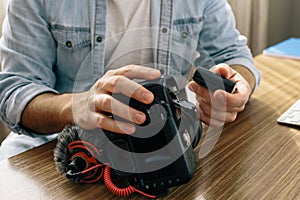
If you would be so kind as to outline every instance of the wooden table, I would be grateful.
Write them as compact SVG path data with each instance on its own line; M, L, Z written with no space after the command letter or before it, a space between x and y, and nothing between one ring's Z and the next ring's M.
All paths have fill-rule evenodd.
M300 61L258 55L255 59L257 67L262 73L262 80L260 88L254 94L244 112L239 115L235 123L226 125L218 141L210 153L203 158L197 160L198 164L197 170L191 182L185 185L172 189L164 199L192 199L203 200L230 199L282 199L286 200L293 199L300 199L300 129L296 127L290 127L277 124L276 120L280 115L285 110L300 97ZM53 161L53 150L55 146L55 141L9 159L0 162L0 200L27 199L33 200L40 199L119 199L106 190L102 184L94 184L78 185L74 184L58 174ZM146 199L139 195L132 195L123 199ZM200 145L194 151L199 152Z

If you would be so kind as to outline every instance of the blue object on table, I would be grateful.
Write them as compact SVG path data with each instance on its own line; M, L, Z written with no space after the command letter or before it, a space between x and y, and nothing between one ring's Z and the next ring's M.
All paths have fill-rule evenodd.
M263 51L263 54L280 57L296 59L300 59L300 38L293 38L293 37L274 45L267 48Z

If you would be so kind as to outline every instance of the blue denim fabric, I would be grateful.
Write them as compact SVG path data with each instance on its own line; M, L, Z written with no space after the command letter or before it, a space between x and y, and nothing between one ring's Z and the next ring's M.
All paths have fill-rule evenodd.
M0 51L2 70L0 74L0 108L1 117L8 125L11 130L20 134L36 135L23 129L20 125L20 119L23 109L30 100L39 94L46 92L62 93L67 92L75 92L87 90L105 71L104 60L104 47L110 43L105 41L106 25L106 0L52 0L48 1L40 0L11 0L8 9L8 16L3 25L3 36L0 43ZM153 38L154 67L160 67L173 68L183 74L189 70L191 65L202 66L209 68L218 63L237 64L243 65L251 70L255 76L258 84L260 79L260 73L255 69L250 51L247 46L247 39L239 34L235 27L234 16L226 0L151 0L151 27ZM195 57L196 52L200 52L200 57Z

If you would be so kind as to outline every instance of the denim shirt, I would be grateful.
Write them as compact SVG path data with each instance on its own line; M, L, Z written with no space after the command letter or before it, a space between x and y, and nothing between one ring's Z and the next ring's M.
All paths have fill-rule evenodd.
M53 0L49 1L41 0L11 0L8 9L8 16L3 25L3 34L0 45L2 71L0 75L0 101L1 117L11 130L20 134L36 135L24 129L20 124L21 114L29 101L36 96L42 93L48 92L61 93L86 91L106 70L104 63L104 47L110 43L106 41L106 0ZM255 75L258 86L261 74L255 69L250 51L247 45L247 39L239 34L235 27L234 16L226 0L151 0L151 26L153 42L154 67L172 71L172 69L183 74L187 73L192 65L197 66L203 66L209 68L218 63L237 64L247 67Z

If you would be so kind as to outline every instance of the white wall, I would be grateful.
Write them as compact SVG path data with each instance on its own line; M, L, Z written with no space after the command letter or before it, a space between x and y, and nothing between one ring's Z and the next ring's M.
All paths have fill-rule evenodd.
M232 6L237 19L237 27L241 32L243 34L247 36L249 40L249 44L254 54L255 55L261 53L264 48L279 42L290 37L300 37L300 0L227 0Z
M296 37L300 37L300 1L298 0L270 0L269 16L268 41L268 45L272 45L285 39L293 36Z
M293 18L292 25L292 36L296 37L300 37L300 2L299 0L296 0L292 1L292 20Z
M248 38L248 44L254 56L261 53L263 49L267 47L267 36L268 20L268 16L269 0L228 0L228 1L232 7L234 13L236 18L237 25L237 29L244 35Z

